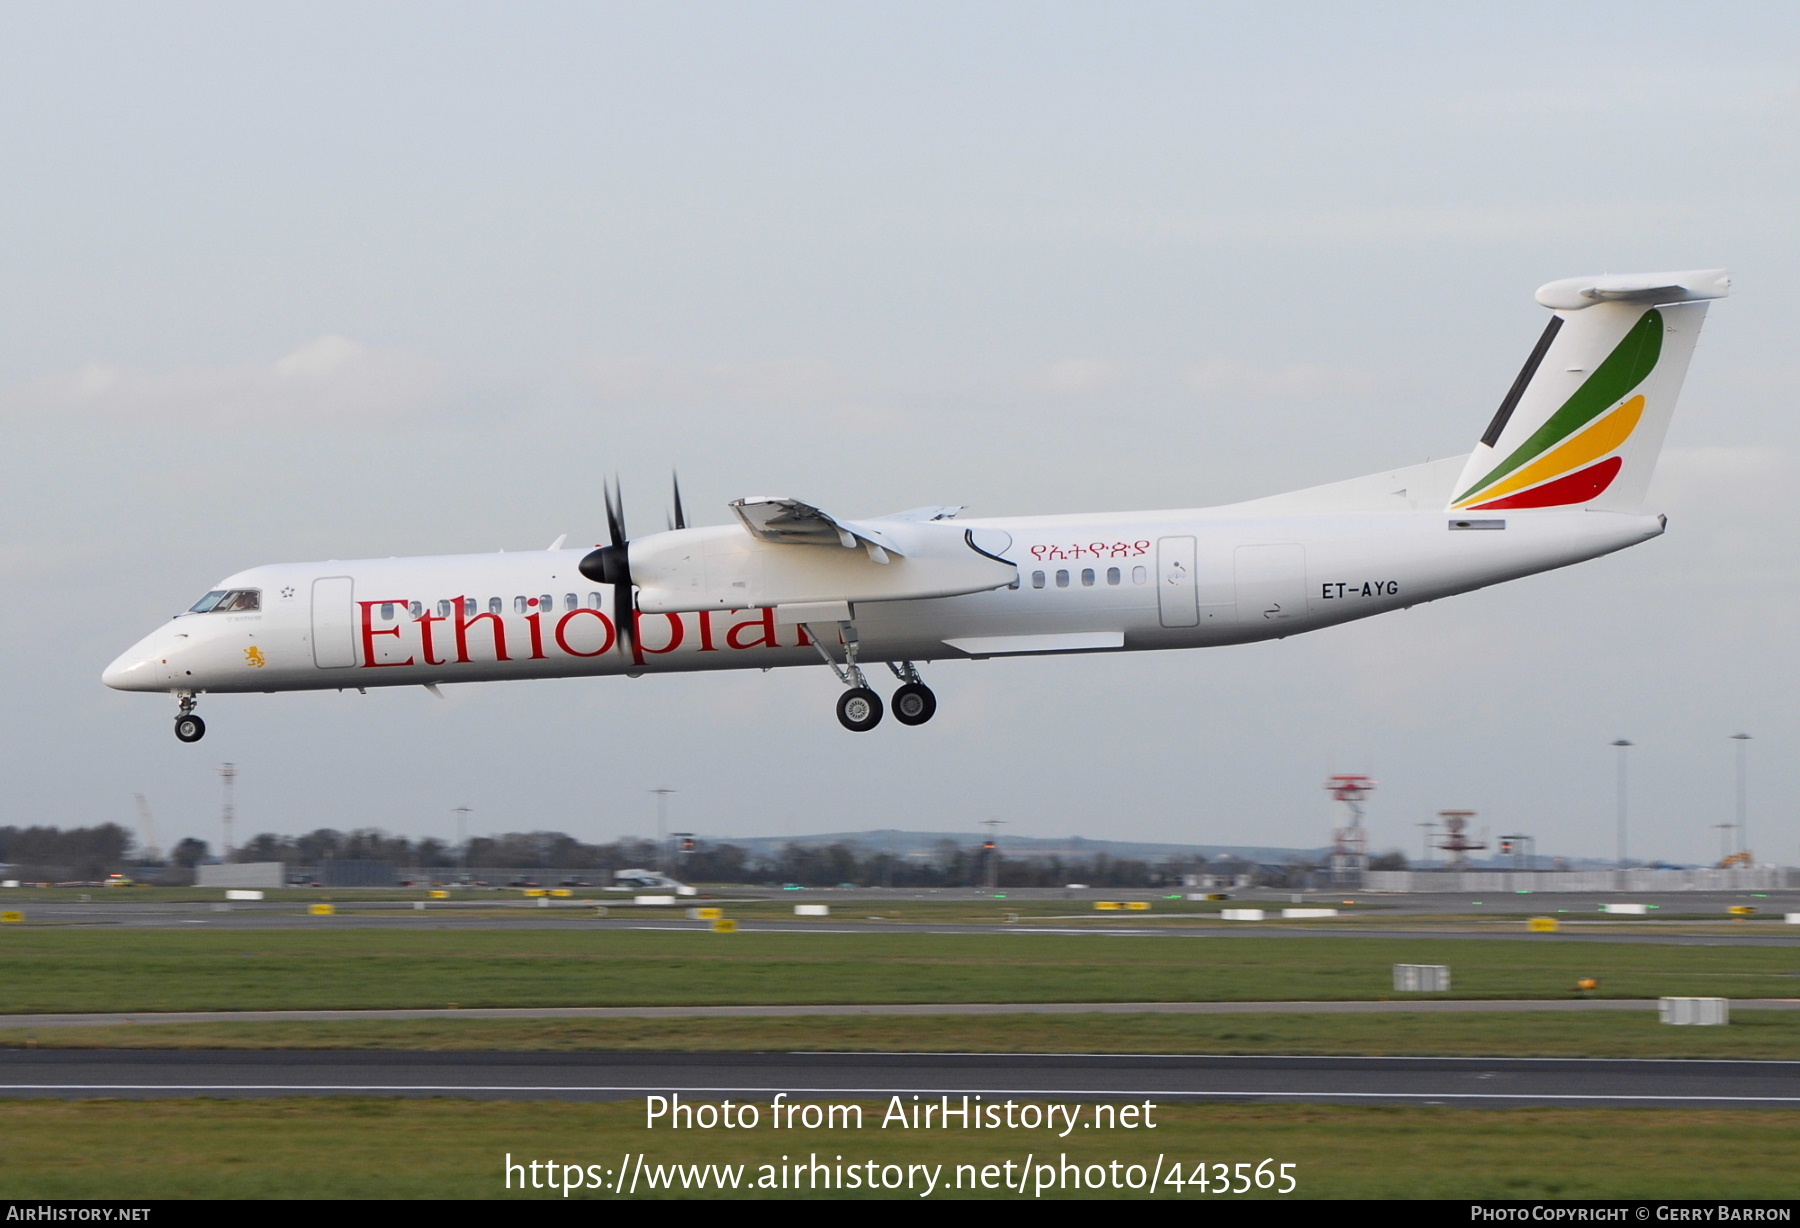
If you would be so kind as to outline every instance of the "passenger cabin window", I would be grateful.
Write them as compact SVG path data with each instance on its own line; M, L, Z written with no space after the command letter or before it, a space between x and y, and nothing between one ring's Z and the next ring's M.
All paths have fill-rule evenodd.
M474 617L477 612L477 600L472 597L466 597L463 599L464 605L464 617Z
M447 600L440 600L438 604L438 617L446 619L451 617L453 604L451 601Z
M1134 567L1132 573L1132 580L1134 584L1141 585L1147 583L1147 570L1145 566L1140 565Z
M1034 589L1044 589L1046 582L1046 575L1044 571L1039 570L1033 572L1031 578L1032 585Z
M412 618L416 620L422 618L424 611L424 606L422 602L416 601L410 602L410 614Z
M602 595L597 592L589 592L587 599L587 607L594 610L604 610Z
M207 594L191 608L190 612L200 613L215 612L256 612L260 610L260 590L216 590Z
M380 607L380 616L383 621L393 621L395 614L395 603L389 602L384 602Z
M1121 582L1121 570L1115 566L1107 569L1106 578L1108 586L1118 586Z
M522 595L514 597L515 613L523 614L527 612L528 608L528 599Z
M492 597L489 601L489 612L493 614L498 615L502 613L504 608L504 604L502 599L498 597Z
M1064 569L1059 569L1056 573L1056 586L1060 588L1065 588L1069 586L1070 582L1070 574L1068 570Z
M554 613L555 607L553 596L548 594L542 594L537 598L536 607L540 612L550 613Z
M1095 584L1096 574L1094 569L1088 568L1081 571L1081 582L1083 586L1090 587Z
M566 612L572 612L579 607L579 602L578 595L574 593L566 593L564 596L564 607Z

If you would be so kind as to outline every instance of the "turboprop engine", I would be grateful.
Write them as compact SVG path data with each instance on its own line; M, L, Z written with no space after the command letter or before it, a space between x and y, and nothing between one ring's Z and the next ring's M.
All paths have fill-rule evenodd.
M991 590L1016 583L1018 569L1001 555L1011 546L1011 536L999 530L964 528L945 519L840 521L792 500L748 499L731 504L742 524L680 530L634 539L629 546L629 575L638 590L638 608L646 614L773 607L783 622L848 619L848 603L948 597ZM950 509L922 509L939 515Z

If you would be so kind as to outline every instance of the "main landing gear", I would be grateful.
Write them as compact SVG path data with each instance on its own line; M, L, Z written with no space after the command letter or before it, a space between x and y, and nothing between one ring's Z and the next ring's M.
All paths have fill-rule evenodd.
M896 665L890 662L888 667L903 684L894 693L891 703L895 718L903 724L910 726L919 726L929 721L935 713L937 706L935 695L922 681L916 668L910 661Z
M865 732L876 728L885 713L882 700L869 684L857 661L858 637L853 622L839 622L840 637L845 649L845 663L840 667L809 624L806 628L808 635L828 665L848 689L839 698L835 709L840 723L853 732ZM910 662L890 663L888 668L904 683L894 693L892 704L895 718L905 725L918 726L930 720L937 707L934 693L923 683L915 666Z
M196 702L195 696L189 692L178 694L180 710L175 720L175 735L182 743L196 743L204 737L206 727L204 721L194 713Z

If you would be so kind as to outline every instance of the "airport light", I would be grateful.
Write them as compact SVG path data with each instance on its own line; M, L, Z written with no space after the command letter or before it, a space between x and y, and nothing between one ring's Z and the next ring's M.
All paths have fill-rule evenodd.
M1618 739L1609 744L1618 750L1616 773L1616 821L1617 861L1621 870L1625 867L1627 856L1627 750L1635 744L1626 739Z
M1750 847L1747 835L1747 743L1753 738L1749 734L1741 732L1730 736L1736 744L1736 820L1739 851L1749 855ZM1746 864L1754 866L1754 856L1746 856Z

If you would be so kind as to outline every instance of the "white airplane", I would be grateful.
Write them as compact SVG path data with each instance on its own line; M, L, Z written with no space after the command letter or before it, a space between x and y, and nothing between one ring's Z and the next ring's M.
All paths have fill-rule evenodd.
M1286 637L1603 556L1662 534L1667 518L1645 510L1646 491L1708 304L1731 288L1726 270L1567 278L1537 290L1552 319L1471 454L1246 502L1187 510L957 520L958 507L929 507L865 519L844 519L789 497L751 497L732 501L733 524L687 528L677 486L672 530L628 539L618 494L606 487L610 543L596 548L442 556L268 565L229 575L190 609L147 635L104 670L106 686L175 696L177 738L197 742L206 728L194 710L199 694L357 688L522 679L826 664L844 685L836 714L851 731L873 730L884 711L863 667L884 662L900 682L891 704L901 724L923 725L937 708L917 663L1036 654L1196 648Z
M614 870L613 875L615 886L604 889L617 891L640 890L663 890L682 895L696 895L696 889L680 882L661 872L640 868Z

